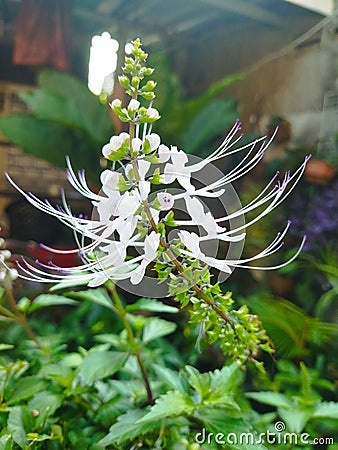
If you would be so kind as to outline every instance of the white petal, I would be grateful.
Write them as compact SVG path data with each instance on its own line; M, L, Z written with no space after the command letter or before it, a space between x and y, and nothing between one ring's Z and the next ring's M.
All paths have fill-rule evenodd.
M117 191L117 187L120 176L121 175L117 172L112 171L107 169L108 170L104 170L101 174L100 179L102 183L102 188L105 194L110 195L113 191Z
M191 251L194 257L198 259L202 259L200 258L205 256L204 255L201 251L199 245L199 236L195 233L191 233L185 230L182 230L178 232L179 237L181 241L186 248Z
M140 264L137 268L132 271L130 275L130 282L135 285L140 283L144 277L145 273L146 267L144 264Z
M177 148L173 147L172 146L171 155L171 160L174 165L180 168L183 168L188 161L188 157L186 153L183 150L177 151Z
M161 140L160 136L158 134L154 133L151 134L146 136L146 139L149 143L152 150L154 150L158 148L160 144Z
M139 138L133 138L132 141L132 147L134 151L139 152L140 149L143 143L141 139Z
M88 287L92 287L93 288L99 286L103 284L107 281L109 280L109 278L105 272L100 272L88 283Z
M151 183L148 181L141 180L138 184L138 186L140 193L141 200L146 200L150 192L151 188Z
M158 158L160 163L163 163L168 161L170 157L170 151L168 147L166 145L162 144L161 144L158 149Z
M163 211L172 209L172 208L174 204L174 198L172 194L161 192L157 194L157 197L159 201L161 210Z
M128 105L128 110L135 111L140 107L140 102L135 99L131 99Z
M149 262L153 260L156 257L159 244L160 240L160 236L159 234L152 231L145 239L144 244L144 248L145 252L144 255L144 259Z
M147 116L152 119L158 119L160 116L158 111L154 108L148 108L147 111Z
M145 177L151 165L152 164L148 161L143 160L139 160L138 163L138 167L140 178L143 180Z
M122 105L122 103L120 99L114 99L110 104L110 105L112 108L115 107L121 107Z
M127 192L123 194L117 206L117 213L116 215L122 218L125 218L134 214L140 205L140 199L135 190L131 192Z

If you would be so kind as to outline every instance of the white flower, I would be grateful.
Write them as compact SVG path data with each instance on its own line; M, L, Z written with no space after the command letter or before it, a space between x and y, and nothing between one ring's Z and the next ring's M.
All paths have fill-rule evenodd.
M116 210L116 216L117 216L123 219L133 215L141 205L141 200L139 194L137 190L132 190L134 191L128 191L123 194L120 199L117 205Z
M199 244L200 240L199 236L195 233L190 233L187 231L183 230L178 233L181 241L189 251L187 252L183 250L182 251L183 254L192 255L197 259L205 263L211 267L213 267L223 272L227 273L231 273L231 270L227 261L218 260L214 258L205 255L200 249Z
M172 209L172 208L174 204L174 198L172 194L161 192L157 194L157 198L159 201L161 210L163 210L163 211Z
M110 104L110 105L112 109L115 108L121 108L122 104L121 100L119 99L114 99Z
M147 114L148 118L153 119L151 120L156 120L160 118L159 112L154 108L148 108L147 110Z
M156 150L160 145L161 140L159 135L155 133L151 133L153 134L147 135L145 139L149 142L151 150Z
M140 264L135 270L131 272L130 280L132 284L139 284L142 280L144 276L147 267L156 257L160 239L160 234L153 232L145 238L144 247L144 254Z
M158 158L160 163L162 163L167 162L170 157L170 151L168 147L166 145L162 144L161 144L158 149Z
M234 242L243 240L245 236L245 229L255 223L273 210L291 193L304 171L308 157L303 163L291 176L288 172L280 182L274 177L258 196L246 205L227 215L216 216L205 208L199 197L219 197L229 183L244 175L260 161L268 144L260 139L236 149L231 149L240 138L235 137L240 128L237 122L220 147L207 158L195 164L189 164L189 157L185 152L174 147L168 148L162 144L159 136L151 133L151 125L145 123L141 140L138 126L135 130L135 136L132 141L133 150L139 152L132 164L128 164L123 171L133 186L122 194L118 189L118 183L122 174L113 170L104 170L101 175L102 193L97 194L88 188L83 170L75 174L67 157L67 176L70 183L80 194L89 199L97 210L92 219L73 215L62 192L62 206L54 206L21 189L6 175L9 181L27 200L31 204L40 210L53 216L73 230L78 248L73 250L59 250L44 246L49 251L62 254L79 253L83 265L64 269L52 265L47 267L40 263L32 264L23 258L16 263L21 277L30 280L49 283L67 280L71 282L84 282L91 286L98 286L110 279L117 281L129 279L132 284L140 283L150 262L156 258L160 237L155 227L159 222L160 212L150 207L148 211L152 217L152 222L144 217L141 212L146 206L148 197L151 192L151 184L146 178L151 165L142 154L142 147L147 139L152 150L158 149L159 162L166 162L161 178L164 184L169 184L177 180L183 188L183 192L175 195L165 192L156 193L161 211L171 210L176 200L184 198L189 220L174 220L179 229L179 237L184 247L181 251L183 256L193 256L206 264L228 274L237 267L248 268L258 268L266 270L282 267L297 257L305 241L305 237L296 253L289 261L273 267L261 267L251 266L252 262L276 252L283 244L283 239L290 224L279 234L268 247L253 257L240 260L220 259L207 254L204 245L201 250L200 244L204 241L213 240ZM191 181L192 173L202 170L211 162L245 149L248 151L234 169L204 187L195 187ZM118 136L113 136L103 149L103 153L109 156L114 151L118 150L130 137L127 133L122 133ZM259 211L248 222L228 230L220 225L253 211ZM139 230L139 220L148 220L149 234L145 237ZM181 227L203 228L201 235L187 231ZM3 256L2 265L10 270ZM136 163L138 175L133 172ZM155 109L152 113L155 117L158 113Z
M189 159L187 154L183 150L179 150L174 146L171 147L170 153L171 163L167 163L164 169L164 173L161 179L164 184L170 184L177 179L180 185L190 194L195 193L195 188L191 183L191 174L200 171L208 164L214 161L238 152L248 148L250 149L248 153L234 169L228 174L205 188L199 190L199 195L210 196L216 196L212 193L210 193L211 189L215 189L221 187L235 180L254 168L262 158L273 137L268 142L264 141L264 137L256 140L243 146L230 151L242 136L235 138L236 134L240 129L240 125L238 121L236 123L220 146L211 155L197 163L188 166ZM257 144L262 141L262 145L254 155L250 158L255 149ZM224 191L219 191L219 195Z
M133 112L139 109L140 105L140 102L134 99L131 99L128 105L128 111L132 111Z
M105 170L101 173L100 180L102 184L102 189L105 193L105 194L109 195L113 192L117 191L118 189L117 184L118 186L119 179L121 175L117 172L110 170L106 169L108 170Z
M141 148L143 143L141 139L139 138L133 138L132 141L132 150L137 153L140 151L140 147Z
M112 136L109 143L103 146L102 151L103 156L107 158L114 152L121 148L126 139L129 139L129 134L124 132L123 132L116 136Z

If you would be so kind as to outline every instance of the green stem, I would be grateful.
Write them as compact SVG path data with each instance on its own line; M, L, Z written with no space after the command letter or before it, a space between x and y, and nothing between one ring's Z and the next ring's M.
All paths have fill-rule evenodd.
M12 308L14 313L10 313L11 315L6 314L8 318L9 317L21 324L25 331L28 336L36 343L37 347L41 349L42 350L44 350L43 346L42 346L31 328L27 322L25 317L19 309L18 307L11 288L12 287L8 286L5 282L4 286L6 294L6 296Z
M219 308L212 299L211 299L204 293L200 287L195 284L192 284L192 288L200 298L206 303L212 307L219 317L221 317L225 322L230 324L234 331L236 331L230 317ZM170 258L177 270L187 281L191 281L187 276L184 269L181 264L177 259L174 253L171 249L169 244L160 236L160 243L162 247L167 249L167 254ZM155 222L152 216L148 202L143 201L143 205L149 221L153 230L158 233L157 227ZM136 182L140 182L140 175L138 169L137 164L135 159L133 159L132 164ZM132 126L130 124L130 129Z
M139 345L137 344L135 336L131 326L127 318L127 313L121 300L116 290L115 285L111 282L107 282L106 285L110 292L114 301L117 313L120 318L127 333L130 344L130 349L132 353L136 358L138 362L142 375L144 381L145 387L147 394L147 404L152 405L154 404L154 399L151 388L148 374L142 359Z

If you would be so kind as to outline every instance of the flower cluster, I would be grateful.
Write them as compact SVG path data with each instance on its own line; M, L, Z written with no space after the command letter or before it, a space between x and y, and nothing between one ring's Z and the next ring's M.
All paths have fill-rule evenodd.
M268 214L288 196L303 174L307 159L293 174L288 173L279 181L277 173L260 194L248 204L233 211L216 216L207 206L204 199L220 199L234 181L245 175L260 162L270 142L263 137L249 144L241 145L240 123L237 121L219 147L205 159L192 160L183 150L163 144L159 135L152 132L152 126L160 117L158 111L152 107L156 82L143 80L154 71L144 65L148 55L141 49L140 40L135 40L131 56L127 57L119 82L131 99L125 108L120 99L112 101L111 108L121 121L128 124L128 131L112 137L101 151L111 166L101 173L102 190L98 193L91 191L86 182L84 172L75 173L68 158L67 173L70 184L81 194L91 200L94 210L92 218L74 217L63 193L63 206L55 206L24 191L7 175L10 182L33 206L55 217L74 231L78 246L77 250L82 258L82 265L65 269L52 265L34 264L25 259L16 262L21 277L40 282L86 282L90 287L99 286L109 280L117 282L127 281L132 285L137 285L149 277L146 270L153 268L158 277L158 283L168 280L170 294L174 295L183 305L190 301L194 304L193 312L195 322L197 317L206 322L210 319L206 330L223 339L223 347L228 349L229 334L234 342L232 355L238 356L238 348L251 349L245 353L253 356L259 347L266 344L267 339L255 317L247 314L244 322L242 312L227 313L228 300L221 293L217 284L212 285L210 281L209 266L229 275L235 268L258 268L249 263L275 253L283 244L283 239L289 227L289 223L263 251L252 257L244 259L217 258L214 251L211 255L204 244L244 242L245 229ZM245 154L240 162L229 172L203 185L196 183L199 174L208 169L216 161L239 152ZM224 225L254 210L258 211L254 219L231 228ZM175 210L179 201L183 206L185 217L175 218ZM257 267L261 269L276 269L291 261L287 261L273 267ZM177 229L174 238L169 239L170 231ZM297 256L304 243L304 238L299 249L291 260ZM60 250L48 248L52 252L68 252ZM141 102L149 101L150 105L142 106ZM241 327L247 331L240 332Z
M18 277L18 273L16 269L8 265L8 262L11 257L12 256L10 251L6 249L1 249L4 246L5 242L3 239L0 239L0 281L0 285L7 284L5 283L10 284Z

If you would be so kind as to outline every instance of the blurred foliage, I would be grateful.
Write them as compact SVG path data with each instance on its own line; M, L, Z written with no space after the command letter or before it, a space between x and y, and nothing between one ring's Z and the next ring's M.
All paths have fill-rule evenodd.
M29 92L21 92L20 97L28 106L30 113L19 113L0 116L0 130L7 138L11 142L23 149L26 153L47 161L56 166L65 167L65 158L68 154L75 166L79 164L86 169L89 179L95 180L99 172L99 162L102 145L107 142L112 134L113 126L106 106L99 103L98 99L90 93L85 83L67 74L47 70L41 72L38 79L38 87Z
M169 62L165 54L159 53L149 57L150 65L156 68L153 77L157 83L155 105L165 119L160 123L158 131L165 145L174 145L181 146L186 151L202 157L211 153L209 144L225 135L226 130L233 124L238 117L237 102L232 98L216 98L225 88L242 79L241 75L230 75L214 83L201 95L190 99L185 98L184 91L178 76L171 70Z

